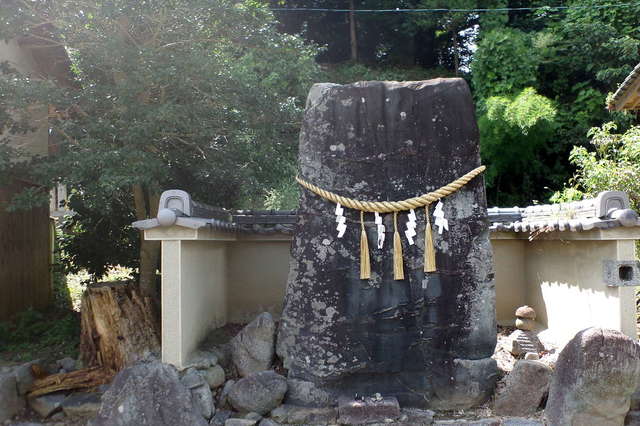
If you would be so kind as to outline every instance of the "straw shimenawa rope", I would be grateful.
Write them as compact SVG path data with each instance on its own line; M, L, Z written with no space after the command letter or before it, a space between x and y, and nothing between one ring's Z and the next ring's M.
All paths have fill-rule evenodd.
M303 187L325 199L349 208L366 212L371 212L386 213L402 211L418 208L434 202L455 192L485 170L486 166L480 166L448 184L436 190L417 197L399 201L385 201L379 202L363 201L341 196L332 192L323 189L306 181L298 176L296 177L296 181Z
M394 275L394 280L404 280L404 274L402 250L402 242L398 231L397 216L398 212L425 206L426 220L425 237L424 272L436 272L435 248L433 244L433 239L429 214L429 205L434 202L455 192L485 170L485 166L480 166L452 182L432 192L416 197L400 201L368 202L345 197L323 189L308 182L299 177L295 179L300 185L323 198L346 207L360 211L361 233L360 274L360 279L370 279L371 269L368 243L364 223L364 212L394 213L394 233L393 237Z

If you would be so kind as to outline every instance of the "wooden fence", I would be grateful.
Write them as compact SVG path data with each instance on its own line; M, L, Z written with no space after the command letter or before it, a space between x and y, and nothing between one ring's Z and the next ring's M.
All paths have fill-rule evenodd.
M17 182L8 186L0 187L0 321L5 320L13 315L30 307L38 309L44 308L51 302L53 293L51 268L52 260L52 226L48 207L35 208L29 211L7 212L6 207L13 194L30 185L26 183Z

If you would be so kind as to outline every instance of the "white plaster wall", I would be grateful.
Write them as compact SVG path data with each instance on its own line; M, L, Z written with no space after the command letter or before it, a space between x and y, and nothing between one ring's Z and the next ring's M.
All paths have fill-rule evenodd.
M491 241L494 253L495 271L496 299L496 315L498 324L503 325L514 325L514 313L517 308L527 303L526 292L525 271L525 246L529 242L525 240L507 239L492 239Z
M181 345L184 356L191 353L210 330L225 325L227 316L227 243L216 241L181 241L181 255L182 263L180 272L181 294L180 302L181 312Z
M164 361L181 367L209 330L229 322L247 322L260 312L269 311L278 316L281 312L289 267L290 237L246 236L238 240L231 234L204 232L174 226L145 231L146 238L162 240L163 307L162 330ZM587 234L569 235L583 239L551 239L530 241L510 235L493 234L491 242L494 249L497 321L505 326L513 324L515 309L527 303L538 312L538 322L555 333L546 335L547 339L563 345L577 332L590 326L613 328L635 338L635 287L607 287L603 280L603 260L634 260L634 239L618 240L617 231L591 239Z
M606 286L603 279L603 260L607 259L616 260L618 253L618 241L532 241L526 247L526 259L525 276L527 284L526 302L535 309L538 316L537 321L553 331L552 338L558 345L563 345L579 331L592 326L615 329L629 334L635 338L635 332L624 326L625 320L624 315L629 316L626 322L636 319L633 312L623 312L623 307L634 299L629 297L630 289ZM633 241L624 241L627 243L633 245Z
M289 267L290 240L282 240L280 241L241 241L230 244L229 259L229 280L227 285L229 322L241 323L250 321L259 313L268 311L277 317L281 314Z
M162 353L162 358L164 362L172 363L177 366L183 365L183 357L181 345L182 340L181 335L181 320L180 311L181 305L180 301L181 279L181 240L168 240L162 241L161 254L162 284L161 289L162 312L161 325Z

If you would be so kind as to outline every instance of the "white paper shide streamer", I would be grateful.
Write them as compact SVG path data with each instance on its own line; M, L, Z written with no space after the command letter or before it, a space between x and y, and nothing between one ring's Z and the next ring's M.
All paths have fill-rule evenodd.
M409 245L414 245L415 243L413 238L416 236L416 216L415 212L412 208L408 215L408 221L406 224L407 228L405 231L405 235L409 243Z
M374 212L375 218L375 223L377 226L377 247L378 249L382 249L384 244L385 236L385 227L382 223L382 218L378 212Z
M435 209L433 215L435 219L435 224L438 228L438 233L441 234L443 233L443 230L449 230L448 221L445 216L443 209L443 205L442 201L438 201Z
M342 206L338 203L336 206L335 212L336 216L336 221L338 224L336 230L337 228L338 234L337 238L341 238L344 236L346 229L346 218L344 215L344 210Z

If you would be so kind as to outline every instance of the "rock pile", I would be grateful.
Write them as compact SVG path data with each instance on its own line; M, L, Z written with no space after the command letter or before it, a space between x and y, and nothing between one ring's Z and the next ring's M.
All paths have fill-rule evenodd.
M15 416L30 410L43 419L86 418L94 417L100 407L100 400L103 389L98 389L92 392L82 392L60 391L38 396L32 396L28 394L36 380L35 373L46 374L69 373L78 370L78 362L70 358L64 358L48 365L38 360L31 361L21 365L0 369L0 423L6 422Z
M271 354L275 325L269 314L263 314L239 332L226 347L214 347L195 352L182 371L156 360L138 363L120 372L109 387L92 393L76 393L56 392L34 398L26 397L32 382L31 363L0 371L0 416L3 423L27 407L47 421L88 418L91 426L185 425L242 426L319 425L376 425L399 426L425 425L492 426L543 426L542 409L548 426L575 424L584 425L640 425L640 345L618 332L599 329L587 329L577 334L561 353L555 369L539 360L515 359L512 370L498 383L493 406L476 412L475 418L441 419L435 411L401 406L394 396L378 394L333 400L317 394L318 390L309 383L298 379L288 379L277 371L270 369L248 372L258 365L271 367L278 364ZM312 407L299 405L298 400L309 400L312 393L319 406ZM51 367L57 372L65 366L57 364ZM253 348L250 341L260 342Z

